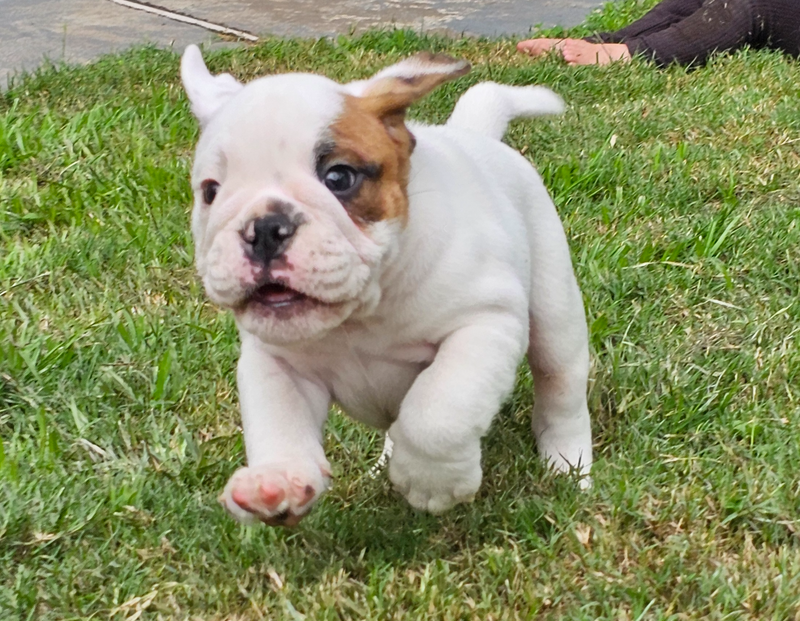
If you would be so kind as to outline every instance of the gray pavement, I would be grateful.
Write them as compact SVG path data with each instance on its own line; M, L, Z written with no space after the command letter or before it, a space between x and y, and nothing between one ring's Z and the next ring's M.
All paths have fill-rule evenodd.
M257 34L318 37L388 26L409 27L419 31L444 31L456 34L501 35L526 34L533 26L574 25L580 23L591 10L602 4L601 0L329 0L155 0L152 4L175 12ZM220 40L217 35L203 28L118 5L109 0L0 0L0 86L17 71L34 69L45 59L70 63L85 63L106 52L122 50L133 45L148 42L181 50L190 42L214 44Z

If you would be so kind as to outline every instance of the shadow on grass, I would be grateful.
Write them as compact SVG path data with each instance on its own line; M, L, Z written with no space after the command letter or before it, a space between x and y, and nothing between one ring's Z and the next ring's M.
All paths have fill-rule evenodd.
M585 497L569 477L553 475L539 462L530 430L529 413L515 414L510 406L502 413L484 442L484 481L475 502L457 507L439 517L414 510L392 489L385 471L375 480L364 477L361 484L348 495L335 487L296 531L257 530L252 535L268 545L281 544L287 554L273 560L279 573L293 574L299 561L302 565L301 581L314 582L333 568L340 567L353 579L366 580L373 569L388 566L396 570L417 568L438 560L450 560L476 554L487 547L506 547L510 539L525 542L527 547L552 553L553 545L585 508Z

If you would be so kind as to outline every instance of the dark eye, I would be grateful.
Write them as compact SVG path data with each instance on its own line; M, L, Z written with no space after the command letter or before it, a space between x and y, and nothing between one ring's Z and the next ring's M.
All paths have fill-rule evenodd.
M217 194L219 187L219 183L210 179L206 179L201 184L201 188L204 202L209 205L213 202Z
M334 165L325 172L323 177L323 181L328 189L333 193L337 195L347 194L353 191L360 182L360 177L359 172L347 165Z

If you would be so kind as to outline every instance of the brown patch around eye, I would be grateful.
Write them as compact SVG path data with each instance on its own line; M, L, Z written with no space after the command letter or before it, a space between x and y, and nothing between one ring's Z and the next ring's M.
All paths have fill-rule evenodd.
M401 115L380 119L361 98L346 96L343 111L330 128L331 144L323 156L323 167L328 163L345 163L362 173L359 189L351 195L339 198L356 223L368 223L399 218L403 221L407 218L408 208L407 189L410 154L413 149L413 137L405 126Z

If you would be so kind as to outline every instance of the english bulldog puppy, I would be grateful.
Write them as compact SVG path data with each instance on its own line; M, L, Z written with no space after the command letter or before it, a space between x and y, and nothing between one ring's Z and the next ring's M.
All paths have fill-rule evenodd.
M437 513L474 498L482 480L480 440L514 386L518 364L527 351L535 385L532 427L540 453L556 470L577 472L586 486L593 453L586 396L589 355L584 310L562 224L538 174L524 157L500 141L510 119L562 111L562 101L548 89L481 83L466 91L445 126L429 126L405 121L407 108L439 85L469 72L469 64L443 55L417 54L364 80L343 85L316 74L270 75L242 85L228 74L211 76L196 45L187 47L182 59L181 78L201 130L192 176L194 199L192 226L198 271L210 299L233 312L242 340L237 376L247 463L230 478L219 500L238 521L290 525L297 523L330 485L331 469L323 449L323 429L333 400L357 420L387 431L394 446L388 472L393 485L413 507Z

